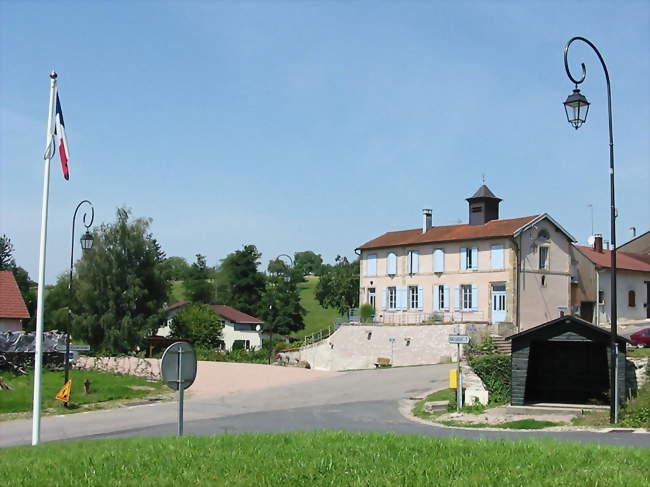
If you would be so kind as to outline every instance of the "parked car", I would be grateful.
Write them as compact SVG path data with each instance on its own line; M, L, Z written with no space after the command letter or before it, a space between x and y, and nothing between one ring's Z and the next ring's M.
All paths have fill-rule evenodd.
M646 347L650 347L650 328L644 328L630 335L630 339L637 345L645 346Z

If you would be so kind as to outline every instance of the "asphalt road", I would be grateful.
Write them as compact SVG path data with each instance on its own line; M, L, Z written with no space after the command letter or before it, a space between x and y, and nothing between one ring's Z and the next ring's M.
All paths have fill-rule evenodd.
M308 382L211 397L199 396L186 401L184 430L186 435L234 434L245 432L274 432L328 430L343 430L355 432L390 432L441 437L459 437L516 440L524 438L554 438L562 441L583 442L596 442L615 445L650 447L650 434L627 433L490 431L439 427L413 422L404 417L399 410L400 401L413 397L420 397L428 391L447 387L449 365L426 366L351 372ZM43 418L42 435L43 441L97 438L121 438L139 436L166 436L176 434L178 409L175 402ZM31 420L0 422L0 446L31 444Z

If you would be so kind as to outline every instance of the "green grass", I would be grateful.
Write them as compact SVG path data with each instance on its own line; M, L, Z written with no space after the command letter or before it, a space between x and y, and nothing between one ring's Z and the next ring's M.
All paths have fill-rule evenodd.
M301 303L306 310L306 314L304 318L305 325L304 329L291 335L300 338L312 334L329 326L333 326L337 318L341 318L337 310L328 308L323 308L314 296L314 291L319 279L318 277L312 276L306 276L307 281L298 285Z
M644 348L638 348L631 350L628 351L627 354L628 357L641 358L650 358L650 347L646 347Z
M533 419L524 419L497 424L477 423L468 423L456 421L442 421L442 424L459 427L470 428L491 428L504 429L527 430L536 430L554 426L560 426L565 423L560 423L548 421L541 421Z
M390 434L360 434L336 432L224 435L208 437L137 438L122 440L99 440L45 444L37 447L5 448L0 456L0 470L13 486L179 486L340 486L522 486L647 486L649 481L650 449L603 446L596 444L575 444L552 441L475 441L457 438L442 439Z
M455 399L456 391L455 389L442 389L444 390L437 391L430 394L422 400L416 402L412 412L415 417L428 420L435 418L435 417L447 412L448 411L444 410L439 412L431 413L424 410L424 406L426 402L437 401L452 401Z
M57 412L68 412L76 409L83 405L118 400L134 399L169 390L161 383L148 381L138 377L123 375L117 375L96 371L88 371L70 370L70 377L72 383L70 409L64 409L61 402L54 398L63 384L63 372L44 371L42 377L42 407L44 411L51 408ZM15 413L31 411L33 396L33 375L14 376L10 374L5 374L4 379L13 389L9 391L0 391L0 413ZM90 394L83 394L83 382L87 379L91 381ZM147 390L134 389L130 386L152 388Z

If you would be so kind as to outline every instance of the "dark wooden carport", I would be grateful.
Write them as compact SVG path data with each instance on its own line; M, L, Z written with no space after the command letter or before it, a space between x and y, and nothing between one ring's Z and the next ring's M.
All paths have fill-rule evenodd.
M541 403L609 404L610 332L574 316L564 316L508 337L512 344L512 390L511 401L512 405ZM626 338L618 336L618 391L619 403L624 399L626 390L625 377L626 355Z

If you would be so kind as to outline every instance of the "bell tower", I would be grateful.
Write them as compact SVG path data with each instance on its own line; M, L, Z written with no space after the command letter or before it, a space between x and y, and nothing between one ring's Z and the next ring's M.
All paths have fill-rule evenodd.
M483 183L472 197L466 199L469 204L469 225L482 225L492 220L497 220L499 217L499 204L502 200L494 195L488 187Z

